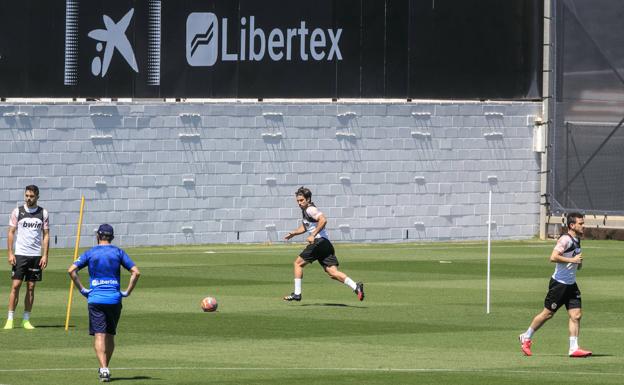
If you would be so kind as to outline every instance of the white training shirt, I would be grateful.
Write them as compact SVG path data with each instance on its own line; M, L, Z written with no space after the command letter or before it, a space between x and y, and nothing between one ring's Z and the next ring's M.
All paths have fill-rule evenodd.
M570 285L576 283L576 273L579 265L575 263L563 263L557 262L555 268L552 278L557 281L564 284ZM568 258L572 258L581 253L580 241L576 238L574 238L567 234L563 234L558 240L554 249L565 257Z
M318 225L318 220L323 213L315 206L307 206L305 214L310 218L315 221L308 219L304 214L303 220L303 224L307 232L311 234L314 232ZM324 238L329 240L328 233L324 227L318 234L316 234L315 238Z
M29 208L24 205L13 210L10 217L9 226L18 228L16 230L14 253L15 255L32 256L41 256L42 246L43 230L49 230L49 219L47 210L39 207Z

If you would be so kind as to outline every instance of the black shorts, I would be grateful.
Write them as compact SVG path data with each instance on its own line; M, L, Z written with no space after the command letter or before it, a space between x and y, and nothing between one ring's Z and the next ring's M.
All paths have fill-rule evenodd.
M568 309L581 308L581 293L576 283L569 285L561 283L551 278L549 285L549 290L546 296L544 303L545 308L555 312L563 305Z
M325 268L329 266L337 266L339 265L333 246L330 241L324 238L316 238L313 243L308 245L300 254L300 257L308 263L312 263L316 260L318 260L322 267Z
M96 333L104 333L112 335L115 335L118 322L120 318L122 307L122 303L117 304L88 304L89 318L89 334L93 335Z
M12 268L12 279L22 280L29 281L42 281L42 270L39 265L41 258L40 256L31 256L15 255L16 260L16 264Z

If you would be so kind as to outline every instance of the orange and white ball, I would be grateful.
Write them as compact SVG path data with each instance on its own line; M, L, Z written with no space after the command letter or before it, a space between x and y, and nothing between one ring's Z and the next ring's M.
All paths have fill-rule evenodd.
M216 298L212 297L205 297L201 302L201 307L204 312L213 312L217 310L218 304Z

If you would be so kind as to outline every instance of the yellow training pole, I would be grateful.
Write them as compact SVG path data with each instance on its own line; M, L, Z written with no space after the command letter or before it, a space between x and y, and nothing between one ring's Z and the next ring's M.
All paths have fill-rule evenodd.
M78 253L80 241L81 229L85 199L82 195L81 201L79 219L78 223L76 239L73 262L78 258ZM68 301L65 325L65 331L68 331L70 315L71 313L71 308L73 293L74 284L71 280L70 284Z

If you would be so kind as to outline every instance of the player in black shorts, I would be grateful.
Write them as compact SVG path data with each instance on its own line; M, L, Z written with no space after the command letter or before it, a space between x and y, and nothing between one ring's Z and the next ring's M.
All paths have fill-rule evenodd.
M535 316L526 332L520 334L519 339L521 350L525 356L532 356L531 347L534 333L544 325L561 307L565 306L568 312L569 320L569 349L568 353L570 357L587 357L592 355L591 351L579 348L578 340L582 310L581 293L576 282L576 272L581 269L583 260L580 239L584 231L584 216L579 213L571 213L567 215L568 232L560 237L550 256L550 261L555 263L555 271L550 279L548 292L544 301L544 308Z
M12 266L11 277L12 282L9 297L7 320L4 326L5 331L14 328L14 315L19 299L19 294L22 283L26 281L26 293L24 297L24 311L21 325L23 329L31 330L35 328L30 321L30 317L34 301L36 283L42 280L43 270L47 267L49 243L49 219L47 210L38 206L39 190L36 185L28 185L24 191L25 204L13 210L10 217L7 241L8 263Z
M333 245L329 240L327 232L325 228L327 221L323 213L319 211L311 200L312 194L310 190L304 187L300 187L295 194L297 202L302 211L303 223L294 231L288 233L285 237L286 241L294 237L294 236L309 232L307 239L308 244L294 262L294 291L289 295L284 297L284 301L300 301L302 298L302 286L303 268L308 264L318 261L325 271L330 277L343 283L352 289L361 302L364 298L364 287L362 282L355 282L345 274L338 270L339 263L336 257Z

